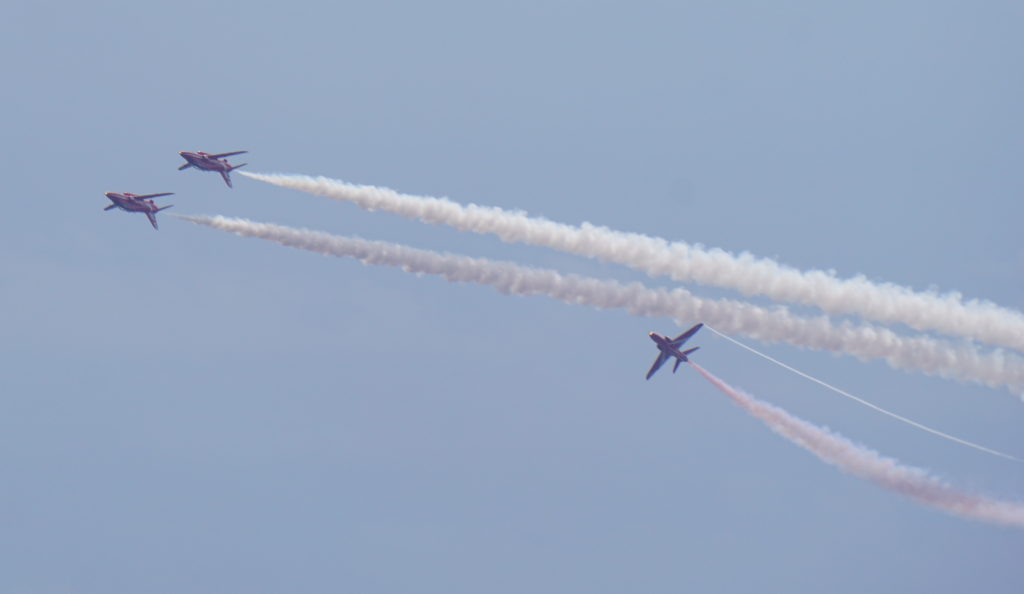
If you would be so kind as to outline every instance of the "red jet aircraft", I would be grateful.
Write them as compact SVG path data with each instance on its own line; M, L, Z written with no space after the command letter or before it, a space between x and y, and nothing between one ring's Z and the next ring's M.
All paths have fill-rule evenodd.
M233 186L229 176L229 172L247 164L245 163L233 166L229 164L225 157L247 153L247 151L239 151L217 154L210 154L200 151L196 152L182 151L178 154L188 162L179 167L179 171L191 167L206 171L215 171L220 173L229 188Z
M157 207L152 198L171 195L174 193L161 193L146 195L136 195L132 193L126 193L108 192L104 194L114 203L102 209L106 211L117 208L130 212L142 212L146 214L154 229L158 229L158 225L156 219L155 214L160 211L171 207L172 205Z
M654 332L650 332L649 336L656 344L659 350L659 354L647 374L645 379L649 379L669 358L675 357L675 364L673 368L673 373L676 372L681 362L689 361L687 356L701 347L696 347L683 351L679 350L687 341L703 327L704 323L698 323L685 332L674 338L660 335Z

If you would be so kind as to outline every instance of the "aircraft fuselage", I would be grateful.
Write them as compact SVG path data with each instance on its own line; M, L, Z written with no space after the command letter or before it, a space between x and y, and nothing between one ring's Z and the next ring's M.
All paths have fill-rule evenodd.
M237 151L225 153L212 154L200 151L193 152L189 151L180 151L179 155L186 160L186 164L180 166L178 169L182 170L193 167L203 171L211 171L220 173L227 186L232 187L230 176L231 171L245 165L245 163L233 166L227 161L226 157L245 153L248 151Z
M113 203L104 208L104 210L110 210L116 207L122 210L130 212L140 212L145 214L154 229L158 229L158 224L155 215L159 212L171 206L171 205L160 207L156 205L152 198L172 195L172 193L149 194L140 196L132 193L105 192L105 196Z
M200 152L195 152L183 151L178 154L183 157L192 166L205 171L229 171L231 168L226 159L218 159L206 153Z
M657 344L659 350L670 356L675 357L684 361L688 361L688 357L677 348L673 347L669 338L653 332L649 333L649 335L652 340Z
M135 212L154 212L158 209L153 201L141 199L130 193L108 192L104 194L119 208L126 211Z

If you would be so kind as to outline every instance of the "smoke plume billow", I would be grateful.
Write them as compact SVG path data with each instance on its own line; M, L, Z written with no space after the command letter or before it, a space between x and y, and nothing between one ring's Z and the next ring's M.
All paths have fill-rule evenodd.
M489 285L504 293L522 295L545 295L573 304L584 304L603 309L622 308L635 315L672 318L685 323L701 320L724 332L743 335L770 342L784 342L803 347L853 355L864 360L882 359L894 368L975 382L992 387L1006 387L1019 391L1024 385L1024 359L1002 352L982 354L969 345L954 345L929 337L902 337L885 328L847 323L836 325L826 317L804 318L780 308L769 310L744 302L699 298L682 289L652 289L639 283L625 284L521 266L513 263L431 252L391 243L336 236L330 234L232 218L177 215L184 220L244 236L264 239L288 246L333 256L355 258L367 264L394 266L409 272L442 276L448 280Z
M862 276L842 280L821 270L802 271L747 253L736 255L722 250L614 230L585 223L577 227L494 207L460 204L447 199L402 194L386 188L350 184L324 177L239 172L259 181L354 203L367 210L381 210L431 223L448 225L460 230L494 234L503 240L547 247L631 267L653 276L667 276L675 280L732 289L747 295L762 295L776 301L816 306L828 314L852 314L881 323L901 323L920 331L932 330L1024 352L1024 313L979 300L964 301L959 294L920 293L892 283L875 283Z

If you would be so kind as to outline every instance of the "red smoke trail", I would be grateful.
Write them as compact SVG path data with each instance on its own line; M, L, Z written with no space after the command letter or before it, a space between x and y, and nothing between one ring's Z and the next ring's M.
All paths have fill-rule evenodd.
M855 443L837 434L796 417L778 407L761 401L729 385L690 360L690 365L716 387L753 416L790 441L816 455L819 459L855 476L869 480L883 487L900 493L920 503L934 507L961 517L1009 526L1024 528L1024 503L1001 501L959 491L922 469L903 465L894 459L885 457L870 449Z

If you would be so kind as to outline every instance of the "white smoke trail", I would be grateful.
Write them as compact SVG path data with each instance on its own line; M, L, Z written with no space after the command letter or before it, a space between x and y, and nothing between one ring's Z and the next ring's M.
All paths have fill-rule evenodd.
M778 301L817 306L828 314L852 314L883 323L902 323L918 330L933 330L1024 352L1024 313L979 300L964 301L958 293L920 293L892 283L875 284L863 276L846 279L836 278L832 273L816 270L802 271L747 253L737 255L724 251L586 224L576 227L493 207L460 204L447 199L402 194L386 188L356 185L324 177L239 172L244 175L263 182L354 203L367 210L382 210L431 223L449 225L461 230L493 234L508 242L523 242L629 266L653 276L664 275L676 280L733 289L747 295L762 295Z
M816 455L819 459L855 476L869 480L883 487L900 493L916 501L945 511L961 517L1009 526L1024 528L1024 503L1001 501L959 491L921 469L903 465L891 458L884 457L872 450L854 443L839 435L791 415L783 409L761 401L727 384L690 360L690 365L721 391L752 415L762 421L778 434Z
M1019 391L1024 385L1024 359L1001 352L982 354L969 345L955 346L941 340L924 337L904 338L887 329L846 323L835 325L827 317L805 318L794 315L782 308L768 310L743 302L699 298L682 289L652 289L637 283L626 285L616 282L563 274L550 270L528 268L516 264L433 252L390 243L335 236L330 234L232 218L175 215L184 220L244 236L266 239L288 246L333 256L356 258L367 264L395 266L414 273L439 275L450 281L469 282L489 285L504 293L523 295L545 295L573 304L584 304L603 309L622 308L635 315L671 318L682 321L702 320L725 332L744 335L770 342L784 342L809 348L850 354L863 359L883 359L894 368L921 372Z

